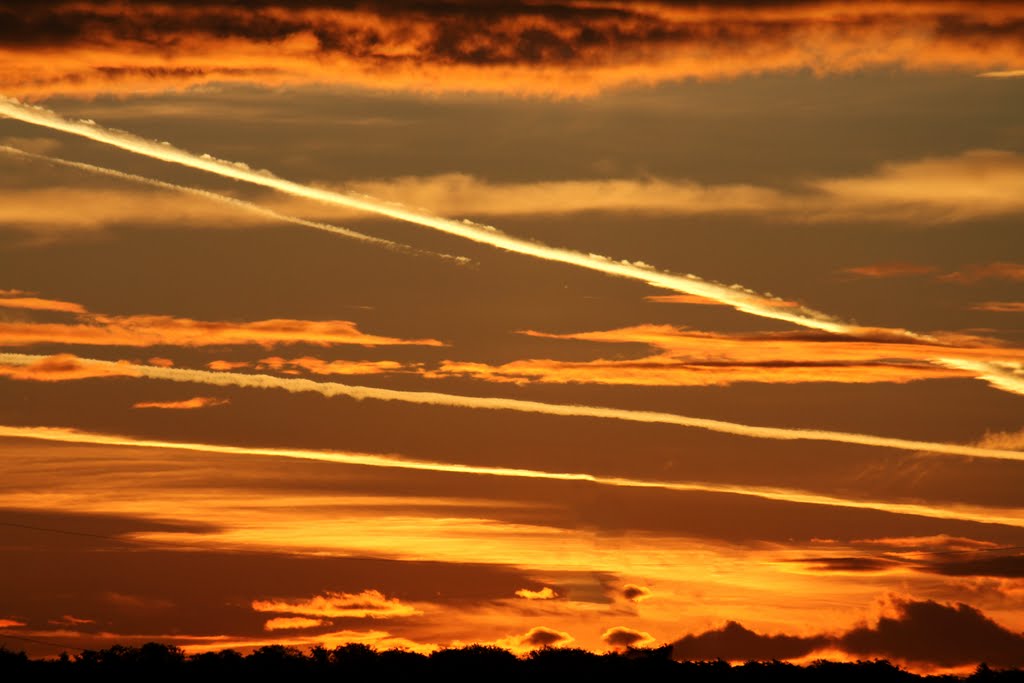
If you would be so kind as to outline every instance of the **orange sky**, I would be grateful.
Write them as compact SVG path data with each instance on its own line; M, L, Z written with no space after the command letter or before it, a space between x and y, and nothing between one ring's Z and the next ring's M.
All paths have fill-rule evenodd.
M969 671L978 663L1024 667L1024 503L1020 485L1024 455L1023 133L1017 115L1024 55L1023 12L1016 2L745 2L363 3L358 10L310 0L225 5L179 2L13 2L0 16L0 444L0 644L40 655L159 639L195 651L281 642L302 647L356 642L424 651L476 641L524 653L543 645L605 650L672 642L680 659L888 659L918 671Z

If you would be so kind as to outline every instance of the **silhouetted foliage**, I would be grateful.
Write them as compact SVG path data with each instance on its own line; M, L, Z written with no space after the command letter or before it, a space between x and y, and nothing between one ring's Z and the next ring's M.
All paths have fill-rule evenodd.
M676 683L906 683L1024 683L1024 671L1016 669L993 669L982 663L970 676L921 676L906 671L884 660L837 662L822 660L803 666L777 661L752 661L735 667L724 661L674 661L671 645L658 648L632 648L620 653L598 654L575 648L540 648L520 658L496 646L476 645L438 650L429 656L404 650L378 651L364 644L349 644L330 650L317 646L306 652L282 645L263 646L246 655L230 650L186 656L178 647L151 642L137 648L117 645L99 651L86 650L71 658L64 654L55 659L34 659L0 645L0 681L45 680L68 681L276 681L378 681L405 680L480 681L486 683L582 680L669 681Z

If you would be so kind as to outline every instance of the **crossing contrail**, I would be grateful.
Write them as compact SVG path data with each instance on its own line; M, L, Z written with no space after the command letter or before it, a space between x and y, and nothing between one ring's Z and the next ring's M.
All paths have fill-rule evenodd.
M345 396L359 400L366 399L474 409L501 410L538 414L609 419L643 423L668 424L742 436L778 440L804 440L834 442L936 454L1024 461L1024 451L1003 450L963 444L938 443L845 432L760 426L660 412L580 405L556 404L509 398L479 397L433 392L398 390L259 374L224 372L168 367L80 358L81 363L98 370L108 370L112 373L177 382L249 388L282 389L291 393L316 393L326 397ZM47 356L13 353L0 353L0 365L27 366L45 360Z
M189 194L228 205L275 220L308 227L384 247L391 250L404 253L435 256L461 263L469 262L467 258L418 249L398 242L364 234L350 229L319 221L313 221L280 213L251 202L197 188L180 185L82 162L78 162L29 152L6 145L0 145L0 152L16 156L42 161L101 175L180 193Z
M225 445L140 439L57 427L15 426L0 425L0 438L19 438L68 443L143 448L168 449L229 455L290 458L359 466L515 478L583 482L606 486L738 495L782 502L839 507L932 518L1024 527L1024 511L1012 510L1001 512L975 506L935 506L911 503L900 503L831 496L792 489L713 483L649 480L599 475L579 472L561 472L417 460L391 455L281 448L242 447Z

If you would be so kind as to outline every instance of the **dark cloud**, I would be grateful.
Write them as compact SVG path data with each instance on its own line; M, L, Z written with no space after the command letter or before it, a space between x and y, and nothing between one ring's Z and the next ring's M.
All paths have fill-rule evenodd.
M643 647L651 644L656 641L651 635L645 632L633 629L628 627L619 626L608 629L602 636L602 640L612 648L623 649L633 647Z
M688 635L673 643L673 657L682 660L710 660L721 659L730 661L771 660L778 660L799 658L830 645L830 639L826 636L805 637L782 635L762 635L748 629L731 620L722 629L707 631L698 635Z
M977 664L981 662L1000 667L1018 667L1024 665L1024 634L1012 632L991 620L978 610L963 603L946 605L931 601L905 601L896 604L897 614L892 617L882 617L876 626L853 629L837 639L836 644L843 650L856 656L874 656L948 667Z
M574 639L567 633L546 627L536 627L531 629L524 635L520 639L520 645L538 648L543 647L550 647L570 642Z
M652 595L651 590L645 587L634 584L625 584L622 589L622 595L628 600L634 602L640 602L647 599Z
M881 617L875 625L858 627L838 635L821 634L807 637L784 635L766 635L757 633L731 621L720 629L686 636L673 643L673 657L682 660L701 660L722 659L730 661L779 660L799 658L826 648L838 649L856 657L884 658L926 667L954 667L984 663L998 667L1019 667L1024 665L1024 634L1011 631L993 621L977 609L963 603L943 604L932 601L899 600L894 603L895 614Z
M874 557L846 556L848 557L807 557L794 560L794 562L804 564L812 569L820 571L865 572L871 572L884 571L902 563L893 559Z

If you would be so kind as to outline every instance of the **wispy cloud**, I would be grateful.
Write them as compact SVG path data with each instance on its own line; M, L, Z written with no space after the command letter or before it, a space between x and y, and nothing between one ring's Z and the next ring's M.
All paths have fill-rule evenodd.
M975 304L971 306L971 310L978 310L991 312L1014 313L1019 313L1024 312L1024 302L1006 301L988 301Z
M135 377L139 374L126 363L117 363L100 365L83 361L76 356L68 354L41 357L37 360L24 364L10 365L0 362L0 375L17 380L40 381L66 381L105 377Z
M61 310L75 313L77 321L73 323L41 323L26 321L0 321L0 336L6 346L42 344L62 344L143 347L162 345L190 347L229 345L259 345L267 348L282 344L306 343L323 346L339 344L354 344L368 347L384 345L410 345L443 346L442 342L432 339L404 339L366 334L359 330L354 322L341 320L316 321L289 319L274 319L246 322L206 321L160 315L108 315L88 312L78 304L32 299L48 310ZM5 299L0 298L0 307Z
M252 601L251 606L254 611L298 615L321 618L365 618L380 619L406 617L421 614L421 611L394 598L389 598L379 591L370 589L357 593L328 592L305 600L292 601L277 599Z
M294 449L245 447L202 443L148 440L55 427L24 427L0 425L0 438L22 438L55 442L179 450L204 453L289 458L348 465L487 476L589 483L605 486L691 492L699 492L746 496L767 500L875 511L937 519L959 520L1024 528L1024 510L993 509L980 507L887 502L825 495L791 489L696 482L648 480L596 475L580 472L552 472L532 469L483 466L415 460L375 454ZM1008 459L1024 460L1024 452L1005 452ZM977 448L977 452L1000 453Z
M161 401L139 402L132 405L133 408L142 409L160 409L183 410L199 409L209 407L224 405L228 404L230 400L207 397L194 397L189 399L177 401Z
M29 97L177 90L205 83L241 82L269 86L316 83L435 92L493 92L563 97L586 95L626 84L648 84L690 78L702 80L805 69L822 75L885 66L932 70L937 68L1004 73L1024 62L1014 28L1022 13L1014 3L958 4L914 0L900 3L746 2L710 6L694 2L584 3L561 0L540 5L521 0L477 6L471 11L445 5L370 2L354 7L277 4L268 7L226 4L137 2L122 8L99 2L57 2L20 6L3 17L11 36L0 49L0 89Z
M844 268L840 272L845 274L863 278L872 278L883 279L931 274L939 271L938 267L929 265L900 262L891 262Z
M985 264L974 264L957 271L941 276L940 280L951 283L969 285L985 280L1001 280L1013 282L1024 282L1024 264L1009 262L994 262Z
M86 311L83 306L77 303L33 297L7 296L0 296L0 308L10 308L43 311L63 312L72 313L85 313Z
M264 625L264 630L268 631L291 630L312 628L321 626L325 623L324 620L305 617L275 617L266 621Z
M582 383L661 386L722 386L740 382L783 383L825 382L866 383L890 382L899 383L932 379L978 376L965 368L934 365L935 358L983 360L989 369L994 362L1019 362L1024 360L1024 351L990 339L952 335L949 344L914 343L880 334L876 339L843 337L810 332L726 334L683 329L665 325L641 325L614 330L561 334L526 331L529 336L609 343L645 343L658 353L633 359L570 361L547 359L524 359L498 365L446 360L435 369L423 371L427 377L466 376L492 382L531 383Z

